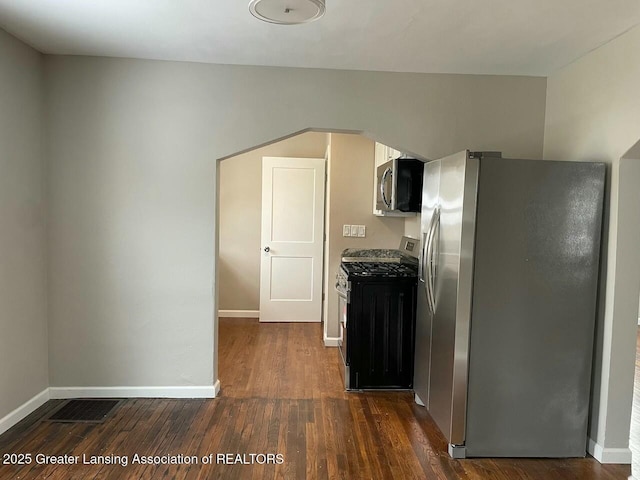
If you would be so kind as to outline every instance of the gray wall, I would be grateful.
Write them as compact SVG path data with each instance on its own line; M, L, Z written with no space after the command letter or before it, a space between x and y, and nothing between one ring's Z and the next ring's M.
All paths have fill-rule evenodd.
M0 29L0 419L19 406L48 387L47 311L46 280L46 237L45 170L43 159L43 60L39 54Z
M629 443L629 430L634 373L640 275L640 262L638 258L637 211L636 193L640 180L631 164L622 171L620 159L640 137L640 98L638 92L640 78L640 28L637 27L549 77L548 82L544 153L544 158L592 161L604 161L608 163L610 184L606 219L608 223L605 232L605 255L602 266L602 282L596 345L596 353L590 435L599 445L615 454L623 454ZM635 248L623 248L631 243ZM632 158L628 162L639 161Z
M214 325L214 262L216 250L216 160L309 127L367 131L381 141L432 159L465 148L503 150L507 155L534 158L542 155L546 82L545 78L407 74L212 65L117 59L55 56L46 59L49 112L51 252L50 318L51 386L116 385L211 385L216 377Z
M378 217L373 214L373 194L374 156L375 142L365 136L344 134L330 134L330 157L329 178L330 192L327 210L329 216L327 236L328 241L327 270L327 297L326 333L328 337L338 338L340 334L339 327L338 298L334 288L335 280L340 264L342 251L347 248L398 248L401 238L404 233L404 218ZM343 237L342 226L346 224L366 225L366 238Z

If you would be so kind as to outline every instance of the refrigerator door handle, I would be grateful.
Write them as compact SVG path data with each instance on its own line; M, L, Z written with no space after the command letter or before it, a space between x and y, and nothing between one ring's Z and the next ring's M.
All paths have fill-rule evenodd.
M428 305L431 312L433 315L435 312L435 305L432 287L433 283L431 276L433 271L431 264L433 243L433 234L437 210L436 208L432 216L426 236L426 251L423 257L423 267L425 278L425 287L427 295Z
M418 277L419 281L425 283L425 273L426 249L426 245L427 241L428 231L423 233L420 259L418 266Z
M437 230L439 234L440 220L440 209L438 206L434 211L432 222L431 234L428 258L428 271L429 286L431 298L431 305L432 311L435 315L435 283L437 271L437 258L438 254L436 249L438 245L436 234Z

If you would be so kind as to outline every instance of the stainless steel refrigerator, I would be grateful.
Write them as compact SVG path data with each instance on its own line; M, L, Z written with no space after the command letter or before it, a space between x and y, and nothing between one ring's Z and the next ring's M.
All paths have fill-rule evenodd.
M416 402L425 406L449 442L449 454L454 457L585 457L598 281L605 166L600 163L563 162L501 158L500 153L473 153L466 151L425 164L421 218L422 236L416 331L414 387Z

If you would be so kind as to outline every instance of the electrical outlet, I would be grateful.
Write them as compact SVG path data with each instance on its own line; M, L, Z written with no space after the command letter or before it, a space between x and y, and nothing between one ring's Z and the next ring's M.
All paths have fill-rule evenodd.
M357 237L358 235L358 225L351 225L350 230L350 236L353 237Z
M343 237L350 237L351 235L351 225L343 225Z
M358 237L365 237L366 231L366 226L362 225L358 225Z

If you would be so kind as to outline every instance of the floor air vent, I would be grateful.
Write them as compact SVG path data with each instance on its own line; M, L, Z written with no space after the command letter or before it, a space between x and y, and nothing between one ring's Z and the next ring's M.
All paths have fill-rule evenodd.
M102 399L74 399L68 401L60 408L47 418L47 421L56 422L61 422L98 423L102 423L112 414L116 407L120 402L120 400Z

